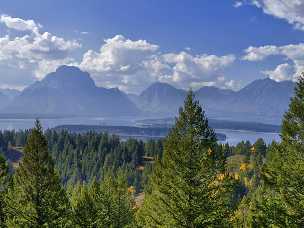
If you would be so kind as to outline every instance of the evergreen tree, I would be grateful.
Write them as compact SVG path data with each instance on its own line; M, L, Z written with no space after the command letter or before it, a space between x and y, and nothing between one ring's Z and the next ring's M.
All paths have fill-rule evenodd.
M0 154L0 228L5 227L5 218L6 218L4 210L5 206L4 201L4 196L7 189L8 179L8 165L4 157Z
M224 172L224 159L221 147L217 146L217 141L215 133L208 125L208 121L198 102L194 100L194 96L192 91L190 91L185 101L184 106L180 111L179 116L173 128L165 141L163 158L156 166L151 181L151 185L146 192L144 204L138 214L138 221L141 227L199 227L216 226L220 227L227 226L231 213L228 207L232 208L229 181Z
M97 206L98 212L97 221L98 227L105 227L118 228L131 226L133 222L134 215L133 208L134 204L132 198L131 192L128 191L128 188L126 176L122 170L119 170L117 174L113 176L109 173L106 174L101 184L99 193L97 197Z
M264 174L265 176L265 183L274 194L281 200L281 204L284 205L285 213L285 224L301 227L304 227L304 188L303 190L304 182L304 143L304 94L304 73L298 80L295 90L295 95L292 99L288 111L284 116L282 124L281 136L282 140L281 145L273 146L269 156L268 161L266 165ZM272 209L281 212L281 207Z
M60 186L60 180L54 169L54 164L48 152L48 147L46 138L44 137L42 128L40 122L37 120L34 127L31 131L24 149L24 154L19 166L14 176L12 185L9 189L5 199L7 216L7 222L8 227L67 227L70 223L70 209L69 202L64 189Z
M131 226L133 223L133 207L134 205L132 195L128 190L128 188L126 176L123 171L119 170L117 175L109 174L111 173L107 171L103 179L100 183L93 181L89 184L79 184L73 188L71 195L72 203L75 216L74 221L74 227L105 227L118 228Z
M262 169L262 173L263 185L248 197L248 202L249 206L245 213L240 213L239 219L246 221L249 227L263 226L282 227L304 227L304 175L304 111L304 74L297 83L295 90L295 94L290 103L288 112L284 115L281 133L282 142L279 144L272 144L266 157L266 163Z
M94 180L90 185L80 184L79 183L71 186L72 190L71 191L71 202L73 207L74 213L74 219L73 223L75 227L98 227L97 224L97 197L99 190L99 186Z

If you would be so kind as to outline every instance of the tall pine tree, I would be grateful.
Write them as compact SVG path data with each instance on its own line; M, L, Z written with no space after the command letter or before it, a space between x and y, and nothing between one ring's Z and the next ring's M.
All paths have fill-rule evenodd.
M0 228L5 227L5 220L6 218L4 210L5 207L4 198L7 188L8 180L8 165L4 157L0 154Z
M40 123L37 119L35 126L32 130L24 149L24 154L19 166L14 176L12 185L9 189L5 200L6 204L7 220L6 222L8 227L67 227L70 223L70 205L64 189L61 187L59 178L55 171L53 161L48 152L48 147L46 138L44 137L42 128Z
M304 169L304 74L298 80L295 90L295 94L290 103L288 112L284 116L282 125L281 136L282 142L278 144L273 143L268 152L266 158L266 163L262 169L262 185L256 191L252 193L243 201L237 214L237 219L239 224L243 222L248 227L304 227L304 175L303 177Z
M145 227L201 227L214 226L222 227L227 226L231 211L227 208L232 207L230 193L231 187L227 181L228 177L224 174L224 160L214 132L208 125L208 121L201 107L198 102L194 100L194 95L191 90L188 94L183 107L180 111L179 116L173 128L165 141L163 158L156 166L148 189L145 194L144 206L139 211L137 218L139 225Z

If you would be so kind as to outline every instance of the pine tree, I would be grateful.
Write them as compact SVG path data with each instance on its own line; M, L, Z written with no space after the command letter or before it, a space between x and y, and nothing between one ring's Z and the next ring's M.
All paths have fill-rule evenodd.
M150 185L147 189L143 206L138 213L137 219L140 226L147 227L202 227L212 226L225 227L232 212L227 208L232 207L230 191L232 186L229 186L228 178L224 172L224 163L223 154L218 145L215 133L208 125L208 121L198 102L194 100L194 96L192 91L190 91L181 110L174 126L164 143L164 153L163 158L156 166L151 181Z
M303 177L304 170L304 74L297 83L295 90L295 94L290 103L288 112L284 116L282 125L281 136L282 142L279 144L273 143L269 149L266 158L266 163L263 167L261 172L263 183L258 189L247 197L248 209L239 211L239 220L245 221L248 227L304 227L304 176Z
M123 171L119 170L117 175L111 174L107 171L101 182L93 181L89 184L79 184L72 190L71 199L75 216L74 221L74 227L105 227L118 228L130 226L133 224L133 205L134 205L131 193L128 192L128 188L126 176Z
M128 188L126 176L122 170L119 170L117 174L113 176L110 173L106 173L101 184L99 193L97 197L97 206L98 212L97 221L98 227L108 227L117 228L131 226L133 222L134 214L133 207L134 205L131 193L128 190Z
M67 227L70 222L70 209L69 202L64 189L60 186L60 180L54 169L54 164L48 152L48 147L46 138L44 137L42 128L40 123L37 119L35 126L32 130L24 149L24 155L14 176L12 185L9 189L5 199L6 207L6 211L8 215L7 222L8 227Z
M97 196L99 191L99 187L95 180L90 185L82 184L76 184L76 186L72 185L71 188L72 188L71 193L71 202L73 207L74 213L74 219L73 223L75 227L98 227L97 224Z
M0 154L0 228L5 227L5 222L6 216L4 210L5 206L4 201L4 196L6 192L7 188L8 180L8 165L4 157Z

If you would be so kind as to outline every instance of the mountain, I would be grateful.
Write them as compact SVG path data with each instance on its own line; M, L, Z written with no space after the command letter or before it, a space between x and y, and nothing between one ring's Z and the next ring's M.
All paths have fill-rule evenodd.
M37 82L23 90L21 94L14 98L11 104L6 108L6 112L15 113L20 113L53 114L76 115L86 115L117 116L132 116L137 115L139 111L133 103L129 99L127 95L117 89L109 89L97 87L89 74L80 70L79 68L70 66L61 66L54 72L49 74L42 80Z
M96 86L94 82L88 73L82 71L76 67L66 66L61 66L54 72L47 75L44 79L33 84L28 87L21 92L15 91L0 91L0 107L3 113L15 113L49 115L89 115L109 117L117 117L128 116L132 117L139 116L153 118L171 117L176 115L179 109L183 104L187 91L176 88L166 83L162 83L158 82L151 85L138 95L132 94L126 94L117 89L108 89ZM290 81L277 82L268 78L254 81L239 91L235 91L213 87L203 87L195 91L196 96L200 102L209 117L215 119L221 119L235 121L260 122L264 123L279 124L284 113L288 108L289 101L293 94L294 83Z
M209 117L223 119L239 121L253 121L277 124L279 124L284 113L288 108L289 101L293 94L294 83L290 81L277 82L268 78L254 81L239 91L235 91L213 87L203 87L196 91L195 92L196 96L206 111ZM164 116L169 116L177 113L178 109L183 103L186 91L174 88L173 86L163 83L155 83L142 92L136 101L133 97L133 99L140 109L154 113L156 118L160 112Z
M1 93L7 97L10 101L12 100L17 96L21 94L21 91L14 89L0 89L0 93Z
M160 115L172 115L176 113L183 102L186 95L186 91L176 88L166 83L156 82L151 85L140 94L140 95L135 98L133 94L131 98L141 110L147 113L154 113Z
M283 114L287 111L290 100L294 92L294 88L295 84L291 81L287 81L277 82L268 78L254 81L239 91L238 91L237 95L231 104L231 108L234 112L238 112L238 110L242 110L250 116L254 116L258 119L256 120L271 119L271 118L275 121L281 121Z
M12 89L0 89L0 109L2 109L6 107L14 98L16 95L17 97L19 93L20 95L20 91Z
M9 97L5 95L5 94L0 91L0 109L3 108L8 105L10 101Z

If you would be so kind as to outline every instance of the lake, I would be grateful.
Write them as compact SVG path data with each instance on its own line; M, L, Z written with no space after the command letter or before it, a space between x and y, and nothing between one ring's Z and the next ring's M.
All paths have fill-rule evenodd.
M222 133L226 135L226 141L222 142L223 143L228 143L231 145L235 145L241 141L245 141L247 140L251 142L252 143L256 142L257 139L261 138L268 144L272 143L274 141L278 142L280 141L280 137L279 133L265 133L261 132L245 131L237 130L221 129L217 129L216 132L218 133Z
M136 124L136 120L132 120L128 119L124 120L118 120L99 118L93 118L76 117L72 118L68 118L48 119L42 119L41 121L44 129L51 128L55 127L59 125L71 125L75 124L92 125L100 125L133 126ZM259 138L263 138L266 143L269 144L273 141L280 141L279 133L268 133L248 131L235 130L223 129L216 129L216 132L225 134L227 138L225 142L221 142L223 143L227 142L231 145L234 145L243 140L247 140L253 143ZM0 130L10 130L27 129L32 128L35 120L33 119L0 119Z

